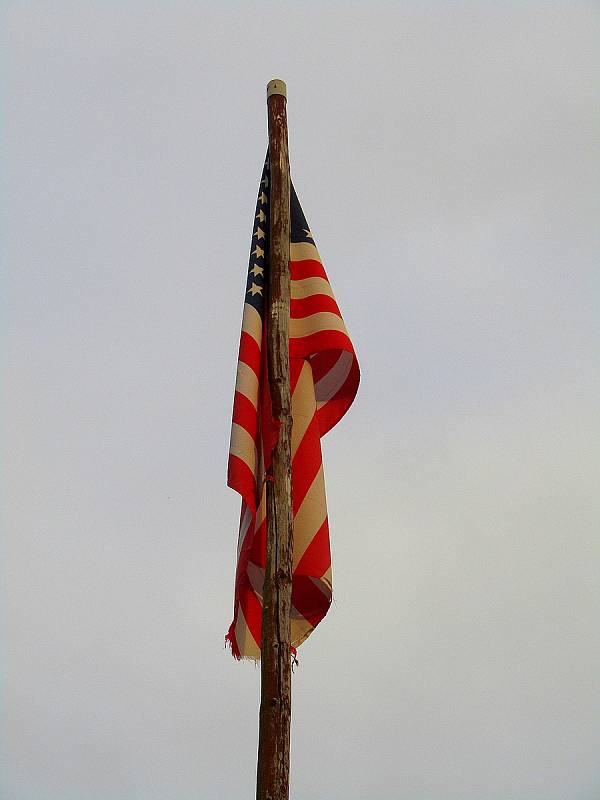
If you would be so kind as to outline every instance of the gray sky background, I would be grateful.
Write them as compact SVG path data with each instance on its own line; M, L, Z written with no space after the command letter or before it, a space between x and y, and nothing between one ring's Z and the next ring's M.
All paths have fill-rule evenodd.
M594 800L600 796L600 691L598 271L600 195L600 6L595 3L409 3L249 4L70 2L4 2L3 128L6 375L6 530L2 624L5 634L1 795L5 800L180 800L254 797L259 670L234 661L222 647L232 608L239 498L224 485L237 344L254 204L266 141L265 85L275 75L288 81L292 175L362 363L363 381L354 409L324 442L334 564L334 607L302 650L294 681L292 793L299 800Z

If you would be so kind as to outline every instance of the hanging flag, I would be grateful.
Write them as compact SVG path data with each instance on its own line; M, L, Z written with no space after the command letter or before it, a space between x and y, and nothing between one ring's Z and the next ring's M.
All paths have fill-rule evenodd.
M312 236L292 185L290 189L290 250L291 296L289 333L290 379L292 398L292 501L294 518L291 641L294 647L304 641L329 610L332 594L330 546L320 440L344 415L357 393L360 368ZM266 358L266 335L269 270L269 166L267 157L259 188L244 305L234 401L227 484L242 496L235 584L234 617L226 637L236 658L260 658L263 589L266 555L266 495L265 480L278 434L277 423L272 419Z

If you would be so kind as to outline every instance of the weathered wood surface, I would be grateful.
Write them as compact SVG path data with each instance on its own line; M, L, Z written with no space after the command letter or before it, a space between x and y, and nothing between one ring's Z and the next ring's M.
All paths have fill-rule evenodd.
M291 498L291 434L292 428L288 338L290 298L289 252L290 210L290 190L286 98L280 94L272 94L267 101L268 113L270 168L270 212L268 353L268 371L274 417L280 421L279 441L273 453L272 480L267 481L267 559L263 599L261 663L261 693L256 800L286 800L289 796L290 731L291 711L291 660L290 619L292 579L293 520Z

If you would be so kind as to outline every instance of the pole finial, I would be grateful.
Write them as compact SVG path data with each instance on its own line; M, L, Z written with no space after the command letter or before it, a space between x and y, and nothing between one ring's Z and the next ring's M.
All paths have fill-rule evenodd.
M282 79L275 78L270 81L267 85L267 98L273 95L281 95L287 99L287 91L286 84Z

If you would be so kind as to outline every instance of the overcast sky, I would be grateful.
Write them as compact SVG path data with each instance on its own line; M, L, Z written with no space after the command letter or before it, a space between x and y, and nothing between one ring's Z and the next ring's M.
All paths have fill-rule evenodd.
M2 245L8 269L4 280L6 496L3 593L3 800L237 800L254 797L259 670L233 660L222 644L232 612L239 497L224 486L235 367L254 203L266 144L265 84L275 75L287 80L292 175L362 365L363 380L355 406L323 443L334 567L334 607L300 651L293 698L292 795L297 800L594 800L600 796L600 476L599 433L600 6L596 3L341 3L63 2L3 3L2 160L7 183Z

